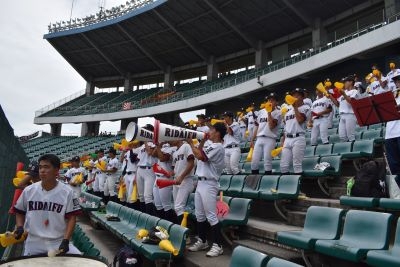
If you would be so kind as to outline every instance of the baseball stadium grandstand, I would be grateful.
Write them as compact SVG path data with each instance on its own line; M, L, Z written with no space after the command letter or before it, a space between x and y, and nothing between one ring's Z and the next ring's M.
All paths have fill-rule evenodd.
M400 63L400 1L394 0L319 0L304 1L296 0L128 0L125 4L100 11L96 14L67 21L51 22L44 37L86 81L85 89L36 111L34 124L51 124L51 134L36 134L20 139L21 146L31 162L45 154L56 154L64 164L60 176L69 169L74 157L79 156L84 167L90 156L122 147L121 140L129 135L128 123L150 116L168 125L187 127L192 124L181 120L180 113L205 109L204 117L230 116L228 111L238 114L255 102L255 110L264 109L266 96L271 96L283 107L287 93L296 88L308 88L309 98L315 99L316 84L326 81L360 82L358 89L366 99L369 92L363 78L370 73L383 78ZM139 254L140 261L132 266L213 266L400 266L400 200L393 197L397 193L396 174L387 169L385 141L386 131L393 131L381 116L377 122L354 126L354 139L344 140L338 128L343 115L332 110L332 124L328 130L328 143L318 138L318 144L313 144L310 124L304 134L306 145L298 174L292 166L289 172L281 172L284 155L277 152L271 162L273 170L267 170L262 158L256 173L249 159L254 150L251 136L240 139L239 174L230 174L225 170L219 177L220 200L229 205L229 213L219 218L223 240L223 254L206 258L205 253L188 251L202 239L195 232L201 227L196 222L195 189L186 200L187 222L173 221L134 205L122 197L113 198L93 193L87 181L83 182L80 203L85 214L78 219L71 241L85 256L112 263L119 248L125 244ZM386 197L357 197L350 194L353 178L372 160L385 171ZM145 231L152 232L157 225L167 230L171 248L142 242L138 237ZM120 131L116 134L99 134L99 126L102 121L121 121ZM61 136L62 125L69 123L82 124L80 136ZM21 252L21 242L6 248L2 260L10 260ZM281 137L292 138L281 125L274 147L280 151L284 142ZM26 162L25 156L15 144L19 161ZM11 230L14 222L4 227L5 223L0 221L2 229ZM3 173L10 185L13 173ZM112 184L122 190L124 181ZM213 226L206 237L213 240ZM8 169L17 163L9 158ZM125 153L121 149L115 153L118 158ZM208 178L199 176L199 182ZM6 197L12 198L10 189ZM116 172L122 176L122 169Z

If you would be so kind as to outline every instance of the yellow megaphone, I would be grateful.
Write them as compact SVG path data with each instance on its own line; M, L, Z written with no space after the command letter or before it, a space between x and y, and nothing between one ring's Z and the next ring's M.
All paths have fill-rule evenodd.
M378 69L374 69L372 72L374 76L378 77L377 78L381 77L381 73Z
M247 108L246 107L246 111L247 113L253 111L254 109L255 108L251 106Z
M251 147L247 156L246 159L247 162L250 162L252 159L254 149L255 148Z
M122 147L121 144L117 143L113 143L113 148L116 150L121 150Z
M249 135L249 130L246 130L245 133L245 137L248 137Z
M183 215L182 221L181 222L181 226L187 228L188 217L189 213L188 212L184 212Z
M106 169L106 165L108 164L104 161L101 161L95 164L96 168L100 169L101 171L105 171Z
M83 174L81 173L76 175L75 175L72 180L73 183L76 184L82 184L83 182Z
M189 123L190 126L197 125L198 125L198 121L194 120L190 120Z
M267 102L266 104L265 102L265 109L268 113L272 112L272 103L271 102Z
M132 192L130 200L134 202L136 202L138 198L137 197L137 192L138 194L137 189L137 185L138 184L134 183Z
M283 107L281 110L282 117L283 116L285 116L286 112L287 114L288 108L287 107Z
M66 168L71 167L71 163L69 162L63 162L62 164L61 162L61 167L60 165L61 169L65 169Z
M265 108L266 103L265 102L260 104L260 109L261 109Z
M124 199L125 197L126 190L126 186L125 183L121 182L119 187L118 194L118 199Z
M217 123L225 123L225 120L215 119L211 119L211 125L213 125Z
M285 102L290 105L293 105L297 100L298 99L294 97L289 94L285 96Z
M137 234L137 238L139 239L143 239L143 238L148 236L149 234L148 230L144 229L140 229Z
M15 177L14 179L13 177L13 185L16 187L18 187L19 184L22 180L22 178Z
M339 91L342 91L344 87L344 83L340 82L335 82L334 85Z
M83 166L86 168L92 168L92 166L90 162L90 160L86 160L85 162L84 160Z
M167 251L171 253L175 256L177 256L179 254L179 250L175 248L174 247L170 241L166 239L165 240L161 240L159 244L159 248L163 250Z
M24 171L18 171L16 175L16 177L21 179L25 177L28 172Z
M325 89L326 88L330 88L332 85L331 81L328 79L327 78L324 82Z
M328 93L325 87L322 82L321 82L317 84L316 89L320 92L324 94L326 96L328 96Z
M7 232L0 234L0 243L2 247L6 247L11 245L14 244L22 242L26 239L27 235L27 232L24 232L20 239L17 240L15 237L13 232Z
M277 157L281 152L283 148L284 147L279 147L277 148L272 150L271 152L271 156L273 157Z

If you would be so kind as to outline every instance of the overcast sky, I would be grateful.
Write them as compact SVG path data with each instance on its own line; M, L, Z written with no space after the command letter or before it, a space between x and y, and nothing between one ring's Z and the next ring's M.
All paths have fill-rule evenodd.
M64 20L69 20L71 9L72 0L10 0L3 2L0 12L0 90L1 94L0 103L16 135L23 135L31 133L36 130L44 130L49 131L49 125L33 125L34 112L50 104L84 89L86 84L84 80L43 37L47 30L48 23ZM75 0L72 12L72 17L84 17L99 11L99 0ZM62 134L79 134L81 125L76 124L63 125ZM100 130L115 131L119 130L119 123L106 122L101 124ZM126 0L105 0L105 7L109 8L126 2Z

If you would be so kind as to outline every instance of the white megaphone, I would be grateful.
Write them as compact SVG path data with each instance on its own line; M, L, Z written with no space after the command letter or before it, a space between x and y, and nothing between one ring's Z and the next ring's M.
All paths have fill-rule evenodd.
M174 126L162 123L161 124L159 120L155 120L154 127L154 137L153 142L157 144L164 141L171 141L191 139L197 139L201 140L207 137L207 133L191 130L184 128L176 126Z
M138 126L135 122L130 122L127 127L125 135L125 139L130 142L130 141L134 140L143 141L153 141L154 137L154 136L153 132Z

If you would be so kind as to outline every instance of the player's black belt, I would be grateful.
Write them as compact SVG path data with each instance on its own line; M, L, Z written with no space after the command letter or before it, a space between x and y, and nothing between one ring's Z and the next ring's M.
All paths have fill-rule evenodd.
M207 177L198 177L198 180L201 181L207 181L208 180Z
M246 128L246 126L240 126L240 128Z
M137 172L133 171L130 171L125 173L128 175L135 174Z
M301 136L304 136L304 133L298 133L294 134L293 135L291 134L286 134L286 137L289 138L293 138Z
M235 148L240 146L237 144L232 144L225 147L226 148Z
M150 169L153 167L147 166L138 166L139 168L144 169Z

